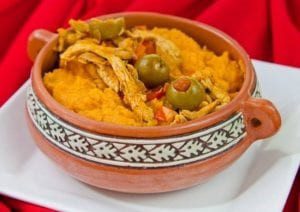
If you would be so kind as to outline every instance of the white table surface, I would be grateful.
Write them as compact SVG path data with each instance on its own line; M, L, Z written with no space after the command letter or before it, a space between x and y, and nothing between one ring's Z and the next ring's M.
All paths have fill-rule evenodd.
M99 189L87 185L72 178L58 168L38 150L29 134L24 117L25 93L28 82L23 85L0 110L0 193L55 209L69 211L174 211L281 211L284 205L300 162L300 69L258 61L254 61L264 97L272 101L278 108L282 116L283 125L279 133L273 137L261 142L257 142L251 146L241 158L236 161L233 165L204 184L180 191L161 194L144 195L126 194Z

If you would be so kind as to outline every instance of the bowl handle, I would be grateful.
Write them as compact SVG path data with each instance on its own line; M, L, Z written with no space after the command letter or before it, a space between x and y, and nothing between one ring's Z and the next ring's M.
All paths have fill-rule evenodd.
M49 42L52 38L56 36L56 34L46 30L42 29L37 29L31 33L28 39L27 48L27 53L29 57L33 62L37 56L39 52L47 42Z
M273 104L273 103L267 100L250 97L242 106L242 111L245 117L247 132L250 138L250 140L254 141L258 139L261 139L269 137L275 134L279 129L281 125L281 118L279 113Z

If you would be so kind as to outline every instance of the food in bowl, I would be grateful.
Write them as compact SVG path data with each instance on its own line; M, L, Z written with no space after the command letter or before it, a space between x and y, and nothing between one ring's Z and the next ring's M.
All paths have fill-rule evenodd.
M59 66L44 75L43 82L49 92L56 100L67 108L83 116L99 121L132 126L144 126L173 125L195 119L218 110L231 101L239 91L244 81L244 71L240 61L231 59L226 51L218 55L204 46L200 46L197 42L179 29L156 27L149 28L145 25L138 25L128 28L123 17L105 20L91 19L89 22L70 20L70 29L58 29L59 36L56 50L59 54Z
M124 17L129 30L142 25L148 26L150 31L154 27L169 28L175 28L185 33L203 46L206 45L218 55L228 51L231 58L238 62L244 74L242 86L234 98L230 97L230 102L223 106L221 104L211 113L202 118L198 118L181 124L162 124L158 126L132 126L110 123L106 121L96 121L75 113L54 99L44 85L43 78L46 73L51 73L57 66L58 59L57 54L63 54L67 46L63 46L60 53L57 44L61 42L61 36L43 29L37 29L30 35L28 45L28 55L35 62L32 68L30 84L28 88L26 103L26 118L29 129L38 147L59 166L72 176L91 185L110 190L133 193L152 193L172 191L189 187L206 181L210 178L223 170L240 157L255 141L272 136L279 130L281 122L280 115L275 106L269 101L262 98L254 68L248 55L238 43L222 32L205 24L177 17L155 13L133 12L104 15L96 18L103 20ZM67 67L71 66L86 65L76 61L68 62ZM189 86L194 82L183 79L183 89ZM83 71L77 68L76 76L81 77ZM169 73L169 82L177 84ZM151 61L157 61L157 56L150 56ZM84 98L73 100L84 103ZM67 35L70 31L60 32ZM82 92L84 88L73 93ZM171 104L179 104L174 100ZM147 90L153 90L145 85ZM190 79L190 76L182 76ZM69 79L68 83L73 84Z

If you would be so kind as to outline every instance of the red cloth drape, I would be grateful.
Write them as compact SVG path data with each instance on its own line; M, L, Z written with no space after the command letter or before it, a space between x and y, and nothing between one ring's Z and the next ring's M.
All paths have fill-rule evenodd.
M75 1L71 0L30 0L24 1L20 0L0 1L0 25L2 30L0 36L0 106L20 87L29 76L30 68L32 64L27 57L26 52L26 44L28 36L34 29L43 28L54 31L58 26L66 26L68 19L73 18L79 18L84 19L103 14L124 11L152 11L176 15L204 22L214 26L224 31L233 37L245 48L252 58L266 60L289 65L300 66L300 0L181 0L79 0ZM10 211L11 204L6 203L8 198L2 198L0 204L0 211ZM11 203L16 205L20 204L21 211L34 211L33 206L26 206L22 203ZM37 208L37 212L45 210Z

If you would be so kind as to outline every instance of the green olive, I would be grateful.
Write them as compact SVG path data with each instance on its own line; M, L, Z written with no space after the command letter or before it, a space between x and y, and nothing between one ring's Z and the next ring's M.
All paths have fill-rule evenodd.
M101 38L100 26L99 28L99 26L101 22L101 21L97 19L93 19L87 24L89 24L89 28L90 36L98 40L99 42Z
M111 39L115 38L123 32L125 27L125 23L124 18L117 18L115 19L109 19L105 20L93 19L89 22L89 25L91 36L97 39L101 39L100 38L104 40Z
M169 80L169 68L159 55L155 54L147 54L141 58L136 62L135 67L137 69L139 78L148 88L151 88L156 87L163 84Z
M85 33L89 32L89 27L88 23L84 22L85 21L71 19L69 22L70 26L76 31L78 32Z
M166 93L167 101L176 109L194 110L197 109L202 101L203 101L205 96L205 92L203 86L195 79L185 77L181 77L171 83L171 84L168 88Z

